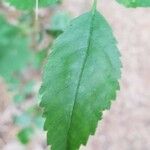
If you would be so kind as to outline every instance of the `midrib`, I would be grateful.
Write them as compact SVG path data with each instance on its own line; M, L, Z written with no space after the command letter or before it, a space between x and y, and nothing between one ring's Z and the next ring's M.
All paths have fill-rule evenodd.
M93 14L93 12L91 12L92 14L90 26L89 35L87 42L87 47L84 59L82 65L79 76L77 86L75 93L75 96L72 110L71 113L72 111L70 118L69 126L67 134L66 146L66 150L70 150L69 139L69 134L72 122L72 118L74 113L74 109L76 104L77 96L78 98L78 93L81 82L82 77L86 62L87 62L88 54L91 44L91 39L93 32L93 24L94 20L93 22L95 15L95 10Z

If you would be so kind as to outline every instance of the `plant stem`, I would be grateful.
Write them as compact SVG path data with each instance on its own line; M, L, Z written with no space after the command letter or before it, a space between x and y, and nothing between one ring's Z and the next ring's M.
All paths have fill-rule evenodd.
M36 1L35 14L36 14L35 17L36 20L38 20L38 14L39 4L39 0L36 0Z
M92 10L93 14L95 12L97 5L97 0L94 0Z

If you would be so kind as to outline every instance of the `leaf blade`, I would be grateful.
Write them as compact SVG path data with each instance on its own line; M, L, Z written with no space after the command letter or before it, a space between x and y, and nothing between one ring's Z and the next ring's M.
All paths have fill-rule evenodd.
M32 52L30 51L29 42L30 39L25 35L24 34L20 28L9 23L5 20L3 16L0 16L0 28L1 26L0 35L0 76L2 76L7 82L11 82L14 80L15 76L14 74L19 72L31 62ZM18 39L20 39L19 43L18 40Z
M14 6L19 9L26 10L27 9L28 10L35 9L36 5L36 0L23 0L25 1L21 0L22 1L18 0L6 0L10 5ZM55 4L60 1L58 0L39 0L39 7L45 7L50 5Z
M41 106L44 107L44 116L46 116L45 126L45 130L47 130L48 144L52 144L52 150L74 150L79 149L81 144L85 144L90 134L94 134L98 121L102 116L102 111L110 107L111 100L116 97L116 91L119 85L117 80L120 78L120 70L121 64L119 58L119 54L118 50L116 46L116 42L112 34L112 32L109 26L103 17L96 11L94 13L92 12L87 13L73 20L71 24L67 30L62 34L59 37L56 41L53 47L53 51L49 57L48 62L46 66L43 78L43 83L41 88L40 93L42 97ZM55 132L53 131L57 125L57 131ZM53 117L49 116L52 115Z
M139 7L150 7L150 1L148 0L117 0L117 3L118 1L121 5L122 4L127 7L134 7L132 8Z

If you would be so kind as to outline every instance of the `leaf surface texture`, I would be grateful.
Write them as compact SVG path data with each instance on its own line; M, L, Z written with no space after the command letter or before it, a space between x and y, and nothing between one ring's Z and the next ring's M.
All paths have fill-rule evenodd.
M111 28L100 13L95 10L84 14L73 20L68 28L56 40L54 44L43 74L43 82L40 90L40 94L42 99L40 104L44 109L44 116L46 119L44 128L47 130L47 143L52 145L51 150L78 150L81 144L85 145L88 139L89 135L93 135L97 126L98 120L102 119L102 112L110 107L111 101L116 98L116 92L119 88L118 80L120 77L120 69L121 65L119 57L120 55L116 46L116 41L113 36Z

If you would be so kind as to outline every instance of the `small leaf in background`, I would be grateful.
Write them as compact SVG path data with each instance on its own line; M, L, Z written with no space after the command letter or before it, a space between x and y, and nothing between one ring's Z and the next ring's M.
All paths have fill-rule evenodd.
M11 5L15 6L16 8L25 10L28 9L28 10L35 9L36 5L36 0L4 0L7 2ZM39 2L39 7L44 7L55 4L60 2L60 0L39 0L38 4Z
M31 137L36 134L37 129L42 129L42 128L44 124L44 119L38 114L41 114L41 110L38 105L34 105L32 106L31 106L25 111L20 115L15 116L13 120L14 120L15 125L19 127L20 129L20 130L17 135L18 138L21 143L26 144L30 141Z
M41 108L40 110L38 106L30 106L32 107L28 108L28 110L24 111L21 115L17 115L13 117L15 118L13 119L15 124L20 127L23 128L30 126L32 126L36 128L41 128L43 127L44 119L40 116L41 112Z
M17 135L17 136L19 140L22 144L28 144L32 137L34 130L33 132L33 128L29 127L25 128L23 128Z
M126 6L127 7L150 7L150 0L117 0L118 2Z
M21 127L25 127L23 128L30 126L31 124L32 123L30 114L26 113L23 113L19 116L15 116L14 119L14 123L19 126Z
M44 61L46 58L48 54L48 50L51 48L48 47L47 49L43 49L35 54L34 62L33 63L35 68L39 69L40 67L41 69L41 65L42 66Z
M32 80L28 82L22 86L21 83L16 87L15 91L19 91L15 94L14 99L14 101L15 103L20 105L21 102L25 101L28 97L32 96L32 95L34 91L33 92L34 88L34 84L35 86L34 80L33 82Z
M16 104L20 104L21 102L25 101L25 95L23 95L20 93L19 93L15 95L13 99Z
M113 101L116 97L116 91L119 90L119 85L118 80L121 74L120 69L121 68L120 55L116 45L116 41L113 35L110 27L102 15L97 10L93 10L73 20L70 25L55 41L48 59L48 61L43 74L43 82L40 90L41 100L41 106L44 110L44 116L46 119L44 129L47 130L47 138L48 144L51 144L51 150L78 150L81 144L86 144L89 136L94 134L99 120L102 119L102 115L103 111L110 108L112 99Z
M14 82L14 80L15 74L24 69L30 61L32 56L32 54L29 47L29 38L27 38L27 37L20 28L10 24L1 16L0 17L0 57L0 76L2 76L6 81L11 82L11 81Z
M55 37L56 37L62 33L63 33L67 26L69 25L71 18L67 12L63 12L59 11L57 13L56 11L56 15L55 13L53 17L52 15L50 26L48 30L48 34L49 33Z

